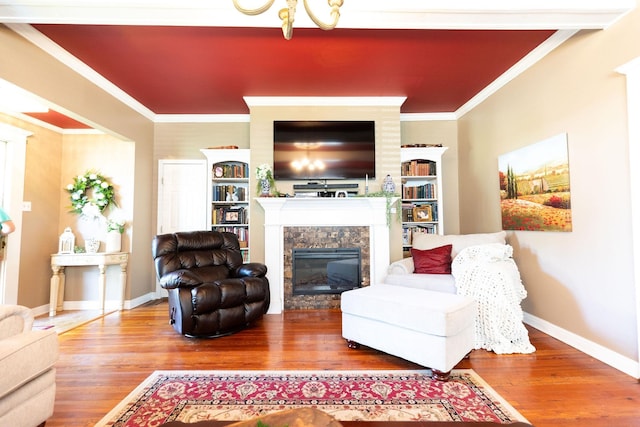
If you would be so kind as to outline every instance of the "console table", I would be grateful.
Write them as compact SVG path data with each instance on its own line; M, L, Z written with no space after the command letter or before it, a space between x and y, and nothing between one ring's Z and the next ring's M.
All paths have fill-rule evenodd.
M51 266L53 273L50 283L50 308L49 315L54 317L57 311L62 311L63 307L65 280L65 267L80 266L97 266L99 270L98 286L101 305L101 314L105 313L106 266L111 265L120 265L121 270L120 277L121 293L120 310L124 308L124 304L126 285L126 274L129 253L123 252L118 252L116 253L89 253L55 254L51 255Z

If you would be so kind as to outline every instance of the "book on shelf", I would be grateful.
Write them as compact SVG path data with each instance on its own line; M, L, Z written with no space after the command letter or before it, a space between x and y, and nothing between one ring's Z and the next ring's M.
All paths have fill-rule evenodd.
M224 162L222 163L217 163L212 166L212 171L215 178L249 178L249 169L245 163L239 162Z
M412 245L413 239L416 234L420 233L437 234L437 226L434 224L426 224L424 225L415 225L403 227L403 246L407 247Z
M403 203L401 206L401 212L402 222L412 222L413 220L413 209L414 205L410 203Z
M212 186L212 199L215 203L215 201L247 201L247 189L245 186L241 186L226 184L227 185L220 184Z
M429 160L410 160L412 161L403 162L401 166L401 176L435 176L437 172L436 171L436 162Z
M434 183L426 183L424 184L412 186L404 184L401 191L403 192L402 197L404 199L430 199L437 198L437 185Z
M227 232L235 234L237 236L240 243L240 248L243 249L247 248L249 239L249 232L248 227L244 226L231 226L221 225L215 226L215 225L211 227L212 231Z

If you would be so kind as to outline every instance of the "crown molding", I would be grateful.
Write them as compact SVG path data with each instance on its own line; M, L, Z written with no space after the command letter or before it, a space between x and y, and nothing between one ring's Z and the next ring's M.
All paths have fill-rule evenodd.
M401 113L400 118L400 122L426 121L454 121L458 118L455 112L440 112L438 113Z
M331 106L365 106L400 107L407 98L402 96L396 97L389 96L373 97L324 97L320 96L316 97L290 97L268 96L246 96L242 98L249 107L272 107L295 106L314 106L318 107Z
M570 29L582 28L605 29L637 5L634 0L522 0L515 2L511 0L420 0L349 0L341 7L340 28L483 29ZM280 27L280 21L277 16L277 6L263 14L255 16L246 16L235 9L230 1L176 0L149 0L132 2L127 0L68 0L64 2L50 2L38 0L9 0L0 2L0 23L55 23L59 24L138 25L223 26L230 27ZM316 27L301 9L296 15L295 27ZM328 12L328 6L315 11L318 16Z
M250 114L156 114L153 119L154 123L233 123L250 122Z

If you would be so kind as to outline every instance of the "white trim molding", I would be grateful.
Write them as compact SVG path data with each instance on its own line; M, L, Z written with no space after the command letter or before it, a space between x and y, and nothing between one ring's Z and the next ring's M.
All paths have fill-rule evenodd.
M395 0L349 0L341 7L338 28L395 28L440 29L571 29L581 28L605 29L635 7L635 0L520 0L516 2L511 0ZM70 0L63 2L28 0L7 0L0 2L0 21L6 23L52 23L61 24L219 26L236 27L278 27L282 24L277 15L277 7L272 11L256 16L246 16L235 9L230 1L174 0L149 0L132 2L127 0ZM297 13L294 27L301 28L312 28L316 26L305 13ZM324 10L318 6L317 14L328 13L329 8L324 4Z
M524 322L550 336L555 338L600 361L616 369L637 379L638 377L638 370L640 366L638 362L622 355L560 327L528 313L524 313Z
M249 107L266 107L289 106L309 106L313 107L336 106L354 106L365 107L369 106L378 107L400 107L405 101L407 97L401 96L395 97L391 96L369 97L335 97L311 96L307 97L303 96L298 97L292 96L288 97L272 96L246 96L242 98Z
M631 223L632 246L634 265L634 276L636 300L636 320L638 360L639 364L636 368L635 378L640 378L640 193L640 123L638 119L640 115L640 56L617 68L616 72L626 75L628 126L630 177Z

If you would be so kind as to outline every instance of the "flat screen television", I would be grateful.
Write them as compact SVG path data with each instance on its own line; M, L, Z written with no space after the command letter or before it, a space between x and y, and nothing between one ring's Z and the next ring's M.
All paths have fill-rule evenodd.
M282 180L317 180L340 179L364 179L366 175L370 178L375 178L375 121L274 121L274 178Z

